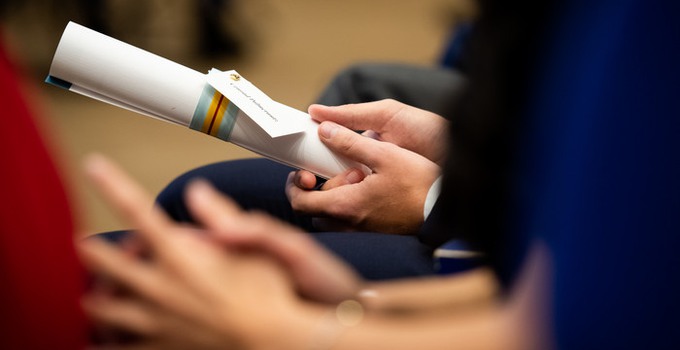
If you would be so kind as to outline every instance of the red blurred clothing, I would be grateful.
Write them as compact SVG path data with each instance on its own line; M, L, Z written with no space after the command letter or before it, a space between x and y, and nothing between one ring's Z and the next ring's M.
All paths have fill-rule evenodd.
M85 347L85 321L79 306L79 298L84 288L84 273L77 259L73 244L74 227L67 197L57 171L35 125L27 105L31 100L22 96L16 75L4 49L0 47L0 258L0 349L77 349Z

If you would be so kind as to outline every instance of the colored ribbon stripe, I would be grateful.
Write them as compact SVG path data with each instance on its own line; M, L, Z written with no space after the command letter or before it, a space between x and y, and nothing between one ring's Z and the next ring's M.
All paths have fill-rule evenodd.
M224 115L227 108L226 108L230 102L223 95L216 91L213 96L211 101L210 106L204 119L203 125L201 129L201 132L211 135L216 137Z
M221 139L228 141L232 129L233 129L239 109L224 96L209 85L206 85L200 98L190 124L190 128Z

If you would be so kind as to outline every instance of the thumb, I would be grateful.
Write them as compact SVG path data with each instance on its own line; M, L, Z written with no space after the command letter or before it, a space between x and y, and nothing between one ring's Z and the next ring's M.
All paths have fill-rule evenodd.
M364 136L335 123L329 121L325 121L320 124L318 130L319 136L322 142L330 149L336 153L358 162L364 164L373 170L381 164L382 151L382 142Z

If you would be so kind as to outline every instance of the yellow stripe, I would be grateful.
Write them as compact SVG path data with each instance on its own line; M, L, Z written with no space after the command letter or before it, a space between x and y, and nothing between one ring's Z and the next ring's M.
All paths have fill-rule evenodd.
M220 99L221 95L218 91L216 91L212 98L210 106L207 111L205 116L203 125L200 132L207 133L209 128L216 108Z
M217 137L219 129L220 129L220 125L225 114L226 109L230 102L226 97L224 97L221 104L220 103L219 109L210 134L213 136Z

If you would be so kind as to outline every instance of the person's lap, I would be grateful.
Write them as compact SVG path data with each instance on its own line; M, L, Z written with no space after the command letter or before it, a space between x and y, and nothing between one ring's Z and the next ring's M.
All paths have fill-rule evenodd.
M192 178L201 178L207 180L223 193L231 197L246 210L260 210L299 227L310 234L314 239L354 267L366 279L387 279L435 274L432 256L433 249L422 243L414 236L391 235L372 232L320 232L312 226L311 218L294 212L285 195L285 183L288 173L294 169L263 158L221 162L204 166L190 171L173 180L158 196L157 201L174 220L181 222L194 222L183 201L184 188ZM401 102L442 114L451 104L451 96L456 96L458 91L462 90L464 79L459 73L443 68L433 68L391 64L361 64L349 68L339 74L318 99L319 103L330 105L366 102L388 98L393 98ZM108 239L117 240L128 234L119 232L106 235Z
M250 159L217 163L195 169L177 178L158 195L158 203L177 221L193 221L183 202L183 189L190 179L196 177L204 178L248 210L255 209L266 212L280 219L295 225L308 232L320 243L356 268L367 279L384 279L427 275L435 273L432 255L434 249L422 243L414 236L401 236L370 232L320 232L312 226L311 218L294 212L285 195L285 183L288 173L295 169L264 159ZM450 108L452 96L457 96L462 89L465 81L462 75L454 70L438 67L419 67L410 65L377 63L373 64L359 64L346 69L336 76L316 101L321 104L332 105L367 102L388 98L392 98L413 106L441 114Z
M311 218L293 211L285 195L285 184L288 173L295 169L263 158L255 158L221 162L197 168L182 175L170 183L158 196L157 203L175 220L181 222L193 222L193 218L184 204L183 195L186 185L193 179L199 178L210 182L220 191L233 199L246 210L259 210L299 227L310 234L314 239L354 267L366 279L383 279L434 274L432 262L432 249L422 244L413 236L401 236L370 232L320 232L312 226Z

